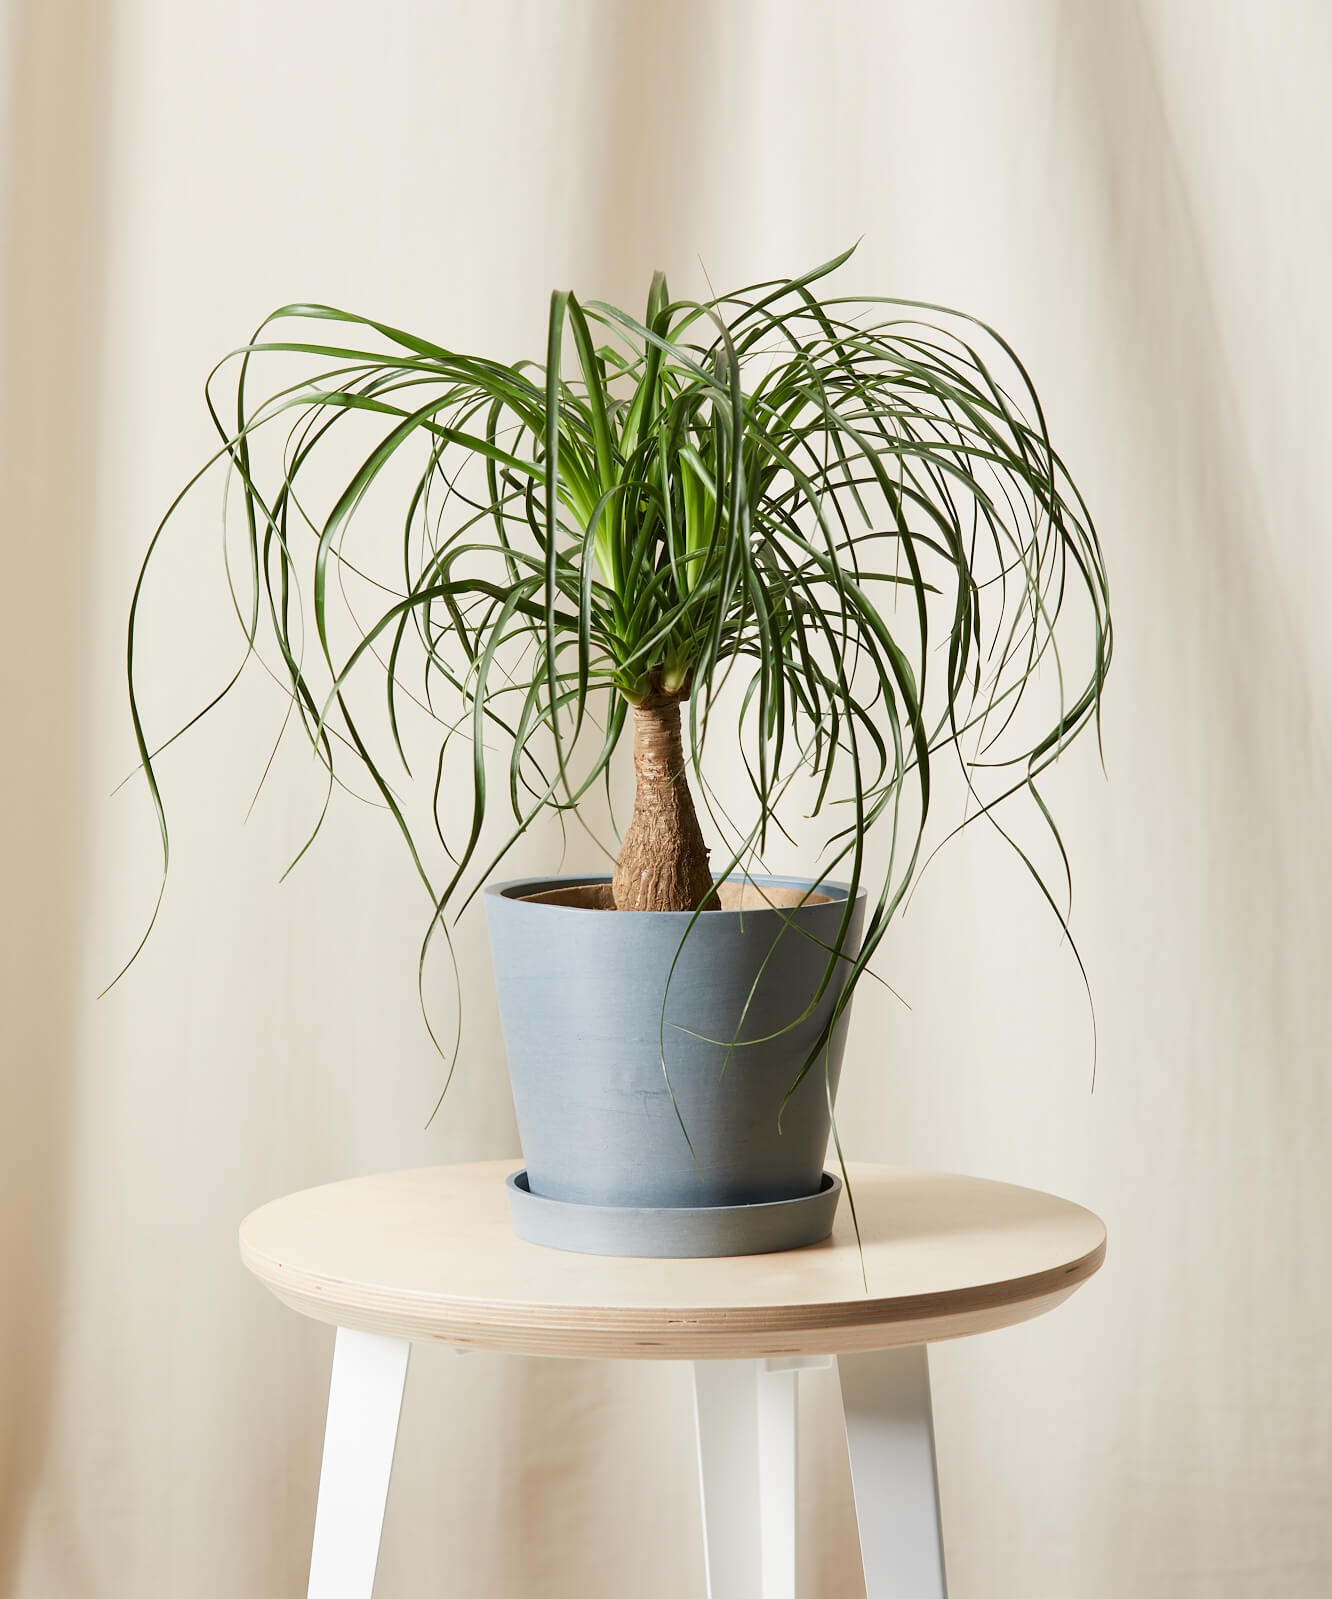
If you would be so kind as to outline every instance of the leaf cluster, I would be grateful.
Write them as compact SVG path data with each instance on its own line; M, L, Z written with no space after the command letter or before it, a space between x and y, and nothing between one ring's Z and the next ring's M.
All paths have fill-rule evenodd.
M1034 388L1012 349L989 327L943 308L892 299L828 295L824 281L846 254L809 273L700 301L674 301L658 273L642 316L554 293L544 362L507 363L463 354L379 322L321 305L283 306L209 379L209 405L243 510L243 559L229 567L248 654L268 658L333 790L350 768L367 778L399 827L432 901L431 932L463 904L539 814L571 812L608 773L631 707L651 694L687 692L693 766L730 870L752 869L794 804L821 829L820 872L870 889L863 948L851 963L848 998L920 867L938 758L954 757L975 800L969 822L1024 792L1059 842L1036 780L1098 711L1113 647L1106 574L1092 520L1051 443ZM141 712L135 648L144 580L178 500L153 539L130 613L129 678L136 739L168 852L165 813ZM708 747L718 738L742 752L751 803L735 822L708 783ZM373 579L348 540L352 527L382 529L386 502L398 522L396 576ZM428 776L408 753L407 718L433 729ZM470 803L447 777L447 755L467 747ZM431 793L425 822L402 797L418 774ZM506 751L507 783L497 798L489 748ZM1080 646L1076 671L1060 655L1072 621ZM264 464L259 440L277 430L281 461ZM377 688L375 717L351 691L365 681ZM260 384L277 363L295 363L291 382ZM1029 855L1019 850L1058 915L1063 914ZM483 824L507 817L497 847Z

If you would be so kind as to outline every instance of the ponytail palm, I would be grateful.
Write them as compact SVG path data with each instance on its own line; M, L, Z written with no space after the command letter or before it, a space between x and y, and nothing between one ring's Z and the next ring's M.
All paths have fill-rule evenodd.
M1011 349L980 323L931 306L823 293L842 257L797 280L768 282L700 303L673 300L657 274L641 320L612 306L553 294L544 364L472 357L371 320L315 304L283 307L209 381L209 402L243 503L245 561L229 567L247 642L289 688L292 710L333 785L359 772L400 829L432 901L432 929L468 898L539 814L574 811L607 775L626 728L633 725L638 793L612 885L617 909L707 911L714 877L755 867L776 831L815 828L818 872L869 888L869 916L850 985L872 957L921 862L940 755L955 758L978 818L1022 794L1053 833L1037 780L1097 712L1112 649L1105 571L1091 520L1049 441L1036 394ZM131 699L141 758L167 841L156 768L135 690L135 642L142 577L130 623ZM709 782L710 752L740 751L748 794L722 802ZM360 533L396 525L396 574L374 573ZM501 788L488 752L500 746L507 770ZM224 412L218 382L229 371L236 385ZM451 754L461 743L470 752L462 782Z

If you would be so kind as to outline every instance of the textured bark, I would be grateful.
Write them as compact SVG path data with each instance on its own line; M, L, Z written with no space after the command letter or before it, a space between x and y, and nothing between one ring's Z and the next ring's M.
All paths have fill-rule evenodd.
M679 697L654 693L634 709L635 802L631 822L622 843L613 880L613 893L616 910L694 911L707 899L709 909L717 906L707 856L686 777Z

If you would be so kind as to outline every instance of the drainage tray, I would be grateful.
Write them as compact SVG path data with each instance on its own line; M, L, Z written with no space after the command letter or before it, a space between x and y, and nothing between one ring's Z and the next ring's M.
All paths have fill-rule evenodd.
M602 1206L547 1198L529 1190L527 1170L518 1170L506 1179L513 1224L520 1238L533 1243L572 1252L612 1256L664 1258L697 1258L767 1253L795 1249L823 1241L830 1235L842 1188L841 1178L825 1171L818 1191L811 1195L783 1201L728 1206L664 1208Z

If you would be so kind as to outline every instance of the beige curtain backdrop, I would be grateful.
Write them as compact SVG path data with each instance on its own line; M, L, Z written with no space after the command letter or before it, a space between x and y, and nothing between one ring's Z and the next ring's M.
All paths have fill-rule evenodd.
M234 1230L247 1209L288 1189L394 1166L514 1154L516 1143L479 920L464 926L464 1058L442 1114L424 1131L441 1072L416 1012L413 963L424 910L404 856L378 815L344 804L301 869L277 886L317 791L294 755L244 822L281 703L258 676L164 763L175 829L173 871L159 929L124 982L97 1000L142 930L154 893L154 824L134 766L122 674L124 614L154 521L212 445L201 379L276 304L328 300L488 353L539 354L552 285L639 304L654 265L694 291L804 268L862 237L847 286L953 302L1001 326L1028 360L1063 450L1096 512L1111 570L1119 646L1105 715L1105 780L1089 744L1064 763L1054 789L1076 870L1075 932L1094 979L1101 1052L1092 1094L1090 1019L1069 953L1020 869L980 838L938 858L881 961L910 1011L870 987L858 999L841 1108L850 1156L958 1169L1053 1189L1097 1208L1111 1230L1106 1270L1065 1308L1038 1322L934 1354L947 1554L955 1599L1305 1599L1332 1593L1332 1142L1329 1131L1332 651L1329 510L1332 19L1318 0L863 0L853 3L402 0L380 7L320 0L12 0L4 14L3 321L0 907L0 1594L18 1599L285 1599L303 1593L332 1336L281 1308L239 1267ZM680 1599L704 1593L686 1369L423 1354L411 1374L378 1594ZM210 498L198 501L157 578L148 712L159 729L195 707L234 660ZM803 1529L807 1595L851 1599L861 1590L832 1391L821 1376L806 1389ZM516 869L549 866L553 835L528 840Z

